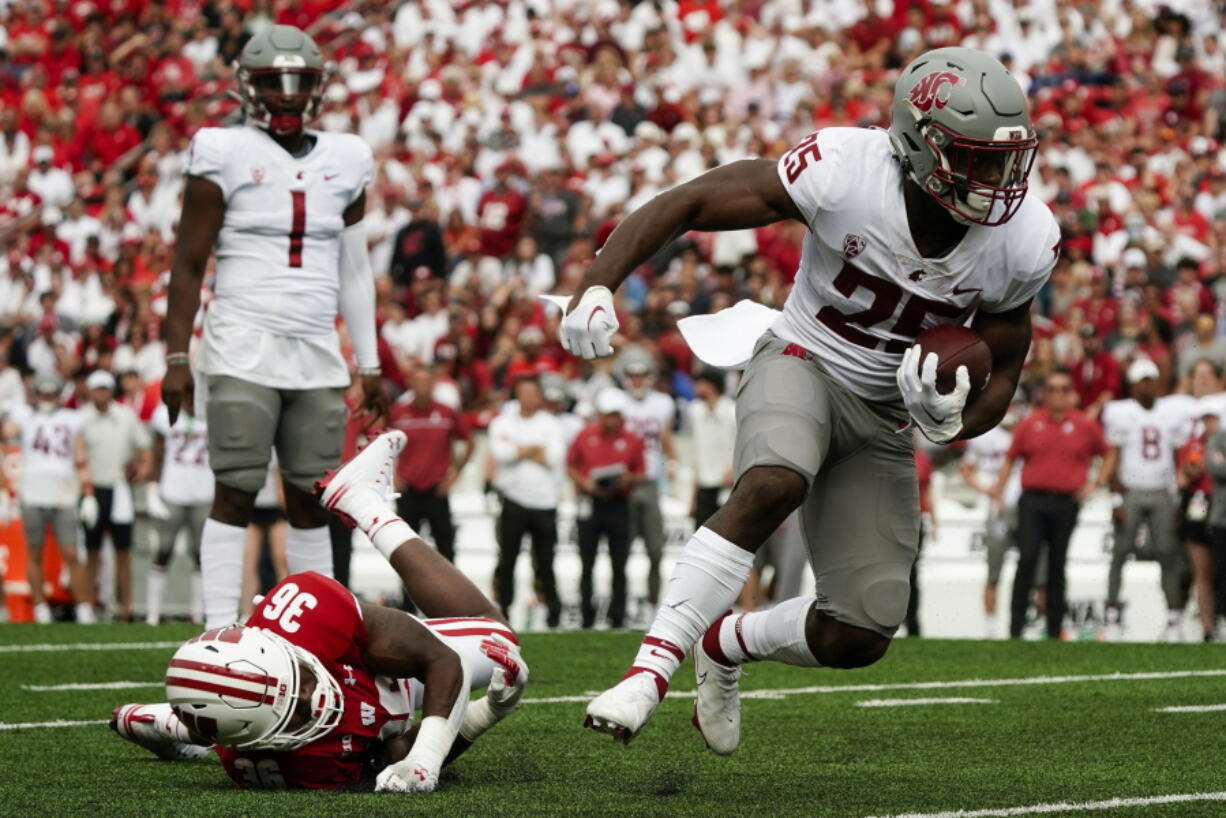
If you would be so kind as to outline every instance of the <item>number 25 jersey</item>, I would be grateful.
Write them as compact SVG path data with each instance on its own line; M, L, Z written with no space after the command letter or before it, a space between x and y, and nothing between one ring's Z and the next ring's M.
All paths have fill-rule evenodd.
M296 389L347 386L350 380L334 325L338 311L340 241L346 209L359 198L373 176L373 160L369 145L355 135L311 131L315 144L304 156L294 157L258 127L201 128L191 140L185 173L217 184L225 200L225 215L215 246L217 265L213 300L207 314L199 367L206 374L229 375L270 387Z
M994 228L971 224L962 240L944 257L923 259L911 236L903 195L905 175L892 152L886 131L860 128L826 128L807 137L778 161L779 178L808 225L795 286L772 330L777 336L814 352L831 377L865 400L898 401L896 371L902 354L923 330L942 324L963 324L977 309L996 314L1023 305L1037 293L1047 279L1059 254L1060 227L1045 204L1030 194L1010 221Z

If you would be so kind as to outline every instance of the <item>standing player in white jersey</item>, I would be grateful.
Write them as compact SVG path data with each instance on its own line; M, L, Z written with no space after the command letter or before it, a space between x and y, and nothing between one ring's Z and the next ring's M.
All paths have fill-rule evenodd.
M146 623L152 625L159 624L167 576L167 571L179 532L187 533L194 568L192 575L190 611L192 622L200 623L203 617L203 597L200 570L200 538L214 498L213 476L209 465L207 426L203 419L195 416L189 407L185 407L171 427L167 406L158 406L150 422L154 434L154 461L157 472L149 485L165 506L166 514L160 530L158 546L147 580Z
M629 498L630 522L630 543L641 537L649 560L648 579L648 601L653 608L659 602L660 580L660 566L665 540L663 517L660 502L660 481L665 472L665 465L675 459L672 437L672 428L677 408L672 397L652 387L652 377L656 370L648 353L641 351L626 353L627 358L621 368L625 391L629 399L622 412L626 428L642 439L644 447L645 478L636 485Z
M872 664L884 654L905 614L919 535L919 497L911 436L898 430L912 421L938 444L978 436L997 424L1008 409L1030 341L1030 303L1053 269L1059 250L1059 227L1044 203L1025 194L1036 143L1023 91L998 60L967 48L945 48L923 54L903 70L896 87L891 130L829 128L808 136L777 163L759 159L734 162L660 195L624 219L592 263L561 324L565 348L588 359L608 355L617 325L610 291L663 244L689 230L745 229L792 218L808 227L797 281L777 322L760 337L737 396L736 484L728 501L684 546L645 640L624 679L587 707L587 725L628 741L647 724L686 652L694 649L699 685L694 719L711 749L730 754L740 740L739 664L767 658L795 665L852 668ZM817 582L817 595L785 600L768 611L726 617L764 540L798 506ZM926 327L970 321L992 351L993 372L987 386L968 404L969 373L962 367L952 393L937 393L935 353L920 363L914 340Z
M364 235L365 190L373 174L370 148L358 136L305 130L305 123L317 114L326 68L317 45L299 29L278 24L254 35L238 59L237 78L247 122L241 127L200 129L189 146L183 207L169 289L166 375L162 388L172 425L192 399L194 380L188 365L188 346L209 253L217 251L215 296L206 315L198 368L206 380L210 463L216 479L214 500L201 542L206 626L211 629L237 620L244 534L274 446L281 465L289 524L288 551L290 572L313 570L332 575L328 520L310 496L313 479L339 463L346 415L343 393L351 382L334 324L339 310L352 340L364 397L361 409L377 420L388 410L379 375L374 318L374 285Z
M77 556L79 533L77 504L81 495L93 493L81 434L82 418L79 412L60 406L60 392L63 385L55 375L37 376L34 385L34 406L22 403L11 408L5 420L4 439L21 441L21 473L17 491L27 550L27 574L36 623L51 622L51 613L45 597L42 554L48 525L53 531L64 565L68 568L78 624L93 624L96 620L84 566Z
M1184 592L1181 578L1183 559L1176 532L1176 452L1187 441L1190 430L1185 409L1177 403L1158 399L1158 366L1146 358L1139 358L1131 364L1127 372L1131 395L1128 399L1108 403L1103 410L1103 423L1106 440L1110 446L1103 465L1103 480L1113 477L1123 496L1123 520L1116 532L1108 578L1105 637L1112 642L1121 638L1120 591L1124 563L1136 545L1136 540L1142 524L1147 528L1152 549L1160 561L1162 586L1168 607L1166 641L1181 641L1180 626L1184 604Z

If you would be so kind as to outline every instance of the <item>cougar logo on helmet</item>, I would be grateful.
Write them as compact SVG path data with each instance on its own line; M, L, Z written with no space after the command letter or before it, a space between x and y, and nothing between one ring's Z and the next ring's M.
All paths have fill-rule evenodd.
M935 71L921 78L911 91L909 95L909 101L919 110L926 113L934 106L938 108L944 108L948 103L953 89L965 82L964 77L949 71Z

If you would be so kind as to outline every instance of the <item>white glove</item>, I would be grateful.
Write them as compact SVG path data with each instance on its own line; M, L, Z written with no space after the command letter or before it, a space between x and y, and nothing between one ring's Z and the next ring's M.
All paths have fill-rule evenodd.
M149 517L156 520L164 521L170 519L170 511L161 497L157 484L151 482L147 484L146 511Z
M911 416L921 431L930 441L940 444L949 443L959 435L963 428L962 414L970 391L969 371L966 366L959 366L955 375L955 388L948 394L940 394L936 387L937 353L930 353L924 358L922 372L919 363L922 351L919 345L913 345L903 355L896 377L901 396Z
M376 779L375 792L427 793L435 791L439 777L425 765L415 761L411 755L399 762L390 765L380 772Z
M478 647L494 664L484 698L469 702L459 733L470 743L475 741L490 728L515 711L518 707L528 680L528 668L519 653L519 648L508 640L495 634L483 640Z
M99 514L99 506L96 497L92 494L88 494L81 498L79 506L79 517L80 521L85 528L92 528L97 525Z
M592 286L585 291L574 309L566 314L566 306L570 300L565 297L542 295L541 298L560 307L564 314L559 329L559 339L564 349L573 355L589 360L610 356L613 352L611 341L620 327L616 316L611 291L605 286Z

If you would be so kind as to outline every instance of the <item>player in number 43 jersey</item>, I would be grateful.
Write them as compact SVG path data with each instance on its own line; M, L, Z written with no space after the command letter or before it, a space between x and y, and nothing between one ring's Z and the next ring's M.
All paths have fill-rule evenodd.
M355 786L374 765L377 791L431 792L442 766L518 706L528 675L515 635L492 603L387 508L391 475L406 438L401 431L391 431L378 438L321 486L323 505L365 532L403 580L407 591L422 610L440 618L421 620L397 610L362 603L335 580L313 572L291 574L269 592L244 624L214 629L189 640L175 652L166 673L167 704L123 706L115 710L110 724L120 735L171 761L198 758L214 746L228 775L241 788L335 788ZM468 702L472 688L487 688L484 697ZM421 724L412 727L413 712L422 710Z
M644 642L622 681L589 703L587 725L629 741L654 713L685 653L693 649L699 686L694 721L712 751L730 754L740 742L739 669L744 662L769 659L795 665L847 668L872 664L884 654L906 611L919 533L918 490L911 437L897 431L910 423L938 444L978 436L998 424L1009 406L1030 341L1030 304L1054 266L1059 250L1059 225L1041 201L1027 195L1027 181L1037 146L1024 92L1003 65L989 55L966 48L944 48L922 54L903 70L896 84L890 129L829 128L808 136L777 162L759 158L731 163L660 195L622 221L589 268L560 325L566 349L587 359L608 355L617 325L611 291L665 242L689 230L747 229L790 218L808 227L796 283L774 326L757 338L738 393L735 485L729 500L685 545ZM765 539L798 507L817 582L817 595L784 601L769 611L726 617ZM964 367L952 392L937 391L935 352L920 360L915 338L932 326L969 323L982 336L992 353L992 379L972 401ZM715 335L723 346L745 335L734 326Z
M331 547L325 518L310 494L315 478L339 463L346 417L343 395L351 380L335 326L339 311L352 340L364 397L361 408L375 422L386 415L387 401L381 385L375 336L374 283L364 236L365 189L374 173L371 150L358 136L311 131L304 126L318 111L327 68L315 41L293 26L276 25L256 33L242 49L236 72L246 123L237 127L201 129L194 135L188 153L183 205L170 281L167 320L168 369L162 387L172 429L180 410L192 399L195 381L189 366L188 348L202 281L211 252L217 256L214 297L205 319L197 369L208 387L205 418L209 428L209 461L216 483L211 510L200 538L206 627L231 624L238 615L242 546L275 443L289 521L287 548L290 572L314 570L331 576Z

